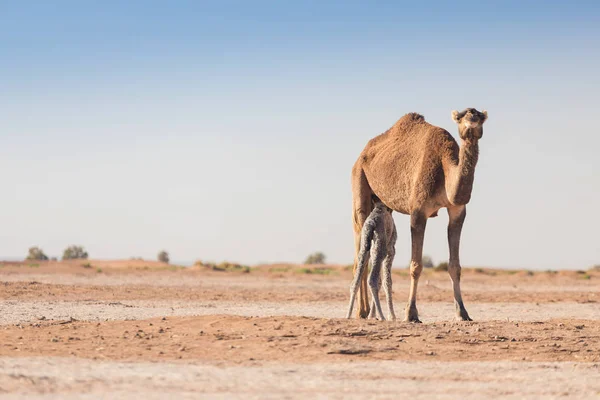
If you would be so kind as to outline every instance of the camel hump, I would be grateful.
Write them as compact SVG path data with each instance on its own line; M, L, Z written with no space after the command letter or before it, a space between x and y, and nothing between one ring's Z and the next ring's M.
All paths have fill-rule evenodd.
M409 132L413 131L413 128L422 126L426 124L424 116L414 112L406 114L399 119L389 131L392 135L405 134Z
M409 122L418 123L425 122L425 119L423 115L413 112L406 114L400 118L399 123L404 122L404 123Z

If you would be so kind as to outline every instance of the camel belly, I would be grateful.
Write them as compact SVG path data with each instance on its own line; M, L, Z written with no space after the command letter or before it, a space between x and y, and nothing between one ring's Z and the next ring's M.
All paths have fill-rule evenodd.
M451 205L447 198L444 187L432 196L428 196L430 192L418 187L411 188L406 184L402 184L402 180L398 180L399 184L395 185L391 185L381 182L380 185L369 183L374 194L379 197L384 204L393 210L401 214L410 215L417 212L423 213L428 218L432 218L437 217L440 209L445 208Z

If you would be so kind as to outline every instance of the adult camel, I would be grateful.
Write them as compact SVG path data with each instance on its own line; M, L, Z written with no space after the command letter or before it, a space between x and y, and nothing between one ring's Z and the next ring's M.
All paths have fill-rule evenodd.
M459 258L460 234L466 214L466 205L470 199L473 186L475 169L478 158L478 142L483 134L483 125L487 118L487 111L480 112L473 108L468 108L461 112L452 111L452 118L457 123L461 143L460 147L449 132L439 127L427 123L421 114L409 113L400 118L390 129L370 140L361 153L352 170L353 222L355 241L354 272L357 267L357 254L360 248L360 237L362 226L372 210L372 194L376 195L383 203L393 210L410 216L412 248L410 269L411 283L405 321L420 322L416 305L417 284L422 270L422 250L427 219L436 216L440 208L447 208L449 216L448 237L450 255L448 269L452 283L457 316L461 320L471 320L463 303L460 286L461 268ZM365 319L369 314L369 303L366 273L361 280L358 316Z

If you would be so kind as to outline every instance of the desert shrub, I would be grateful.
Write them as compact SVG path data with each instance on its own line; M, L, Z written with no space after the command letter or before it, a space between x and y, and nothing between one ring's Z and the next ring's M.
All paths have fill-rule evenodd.
M434 268L434 264L432 258L428 256L423 256L422 259L422 264L424 268Z
M236 271L240 272L249 273L250 271L250 267L243 265L235 263L226 262L222 262L216 266L218 270L225 271Z
M305 274L327 275L328 275L334 272L335 271L331 268L301 268L297 270L298 273Z
M448 271L448 262L440 262L434 269L434 270L439 272L442 271Z
M84 268L88 269L92 268L92 265L89 263L83 263L85 264L80 265Z
M326 260L326 256L321 252L316 252L314 253L309 255L304 262L304 264L324 264Z
M197 260L194 264L194 266L207 268L211 269L215 269L213 268L216 267L216 264L212 262L206 262L199 260Z
M598 265L594 265L591 269L591 270L600 271L600 264L596 264Z
M29 247L28 254L25 260L31 260L44 261L48 260L48 258L41 248L35 246L30 248Z
M88 258L88 254L84 249L82 246L73 245L71 246L70 246L64 250L62 259L64 260L81 259L86 259Z
M288 272L291 270L291 266L278 266L274 267L270 267L268 271L274 273L281 273Z
M215 271L228 272L240 272L247 273L251 272L251 268L248 266L235 263L225 262L227 261L217 264L210 262L204 262L197 260L194 265L200 267L211 269Z
M296 271L299 273L306 274L310 274L312 273L312 269L308 268L301 268Z
M163 250L163 251L160 252L157 257L159 262L169 263L170 261L169 255L168 252Z

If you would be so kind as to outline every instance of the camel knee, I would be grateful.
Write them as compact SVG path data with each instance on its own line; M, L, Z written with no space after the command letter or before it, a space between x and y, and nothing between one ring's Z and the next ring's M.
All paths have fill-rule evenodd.
M354 231L356 234L360 234L366 220L372 211L363 207L358 207L354 210L353 221L353 225Z
M410 270L411 278L415 279L419 279L420 276L423 269L423 265L414 261L411 262Z
M369 277L368 284L371 290L378 290L379 286L379 274L371 274Z
M360 276L358 275L356 275L353 279L350 285L350 294L355 294L358 290L358 289L360 282Z
M462 267L457 263L450 263L448 266L448 272L452 280L460 280Z
M385 272L383 275L383 281L385 286L387 287L391 287L392 285L392 279L391 274L389 270L388 269L386 274Z

